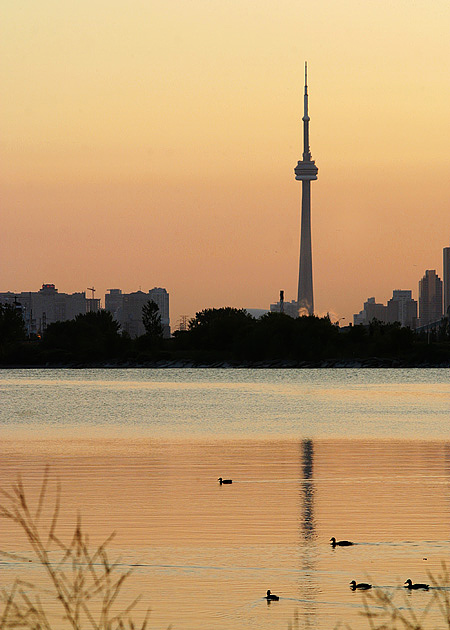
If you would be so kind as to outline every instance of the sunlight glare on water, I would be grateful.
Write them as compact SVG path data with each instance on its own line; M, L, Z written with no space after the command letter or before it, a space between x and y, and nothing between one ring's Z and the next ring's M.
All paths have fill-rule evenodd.
M1 402L0 423L3 432L41 432L44 424L68 434L77 433L80 426L86 431L100 435L106 428L109 435L151 435L179 437L188 436L240 437L291 436L324 437L328 436L421 438L442 437L447 430L446 423L450 409L450 388L449 369L419 369L401 370L383 369L247 370L204 369L50 370L3 370L0 379Z

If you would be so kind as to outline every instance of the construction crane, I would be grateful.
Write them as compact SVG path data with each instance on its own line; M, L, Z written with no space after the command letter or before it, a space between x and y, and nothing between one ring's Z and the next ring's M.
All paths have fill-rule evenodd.
M95 295L95 289L94 287L90 288L88 286L87 290L92 292L91 299L94 299Z

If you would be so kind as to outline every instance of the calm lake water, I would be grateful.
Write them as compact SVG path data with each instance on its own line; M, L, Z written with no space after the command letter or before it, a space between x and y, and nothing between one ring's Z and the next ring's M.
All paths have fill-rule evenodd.
M124 595L144 594L137 611L151 607L150 628L233 630L245 628L285 630L297 612L300 628L329 629L341 620L356 630L370 628L362 613L362 593L349 591L349 580L368 581L389 591L401 607L423 611L434 593L404 593L404 580L425 581L429 572L437 576L450 552L450 370L353 370L140 370L4 370L0 372L0 487L8 489L21 473L27 492L36 502L44 468L49 463L52 480L61 479L63 496L57 535L68 541L79 512L92 541L98 544L114 530L118 533L110 545L111 556L120 556L124 570L136 564ZM45 579L36 564L5 557L0 562L1 586L8 586L16 576L38 584ZM10 522L0 521L0 548L27 557L27 546ZM330 536L357 541L353 547L331 549ZM262 598L268 588L281 597L269 606ZM219 487L217 477L233 478L233 485ZM429 620L438 626L440 617L431 610Z

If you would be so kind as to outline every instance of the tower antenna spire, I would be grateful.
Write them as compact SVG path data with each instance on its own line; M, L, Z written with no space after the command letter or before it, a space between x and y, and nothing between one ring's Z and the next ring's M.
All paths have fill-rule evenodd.
M303 161L311 161L311 156L309 144L309 123L310 119L308 113L308 102L307 79L307 63L305 60L305 75L304 98L304 114L302 119L303 121Z

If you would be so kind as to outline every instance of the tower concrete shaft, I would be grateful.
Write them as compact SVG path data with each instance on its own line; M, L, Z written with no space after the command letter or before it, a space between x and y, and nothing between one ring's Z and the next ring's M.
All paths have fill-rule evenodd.
M309 123L310 119L308 113L307 67L305 62L304 114L303 117L303 156L294 170L296 180L302 181L302 202L300 248L298 295L297 300L299 315L314 315L313 281L312 272L311 216L310 182L317 179L318 169L311 157L309 142Z

